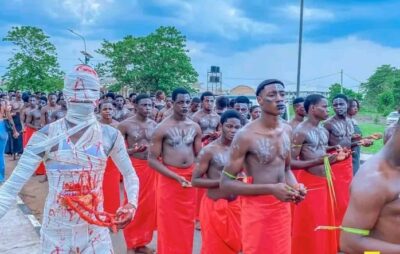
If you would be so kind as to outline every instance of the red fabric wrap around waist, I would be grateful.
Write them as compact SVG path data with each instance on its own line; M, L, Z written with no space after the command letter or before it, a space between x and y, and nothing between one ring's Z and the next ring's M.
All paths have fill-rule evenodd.
M191 254L193 246L194 223L196 203L196 188L191 187L187 188L182 187L180 182L160 174L158 176L158 185L156 193L157 199L157 225L158 233L157 254L168 254L172 253L177 254ZM186 168L179 168L169 165L165 165L168 169L191 182L192 173L195 165L194 164Z
M297 205L295 207L293 211L292 249L292 254L305 254L303 253L316 254L322 253L331 254L337 254L337 236L335 231L315 231L315 227L323 225L335 225L335 219L333 203L329 194L328 184L326 178L324 177L314 175L304 170L299 176L299 182L304 184L308 191L305 199Z

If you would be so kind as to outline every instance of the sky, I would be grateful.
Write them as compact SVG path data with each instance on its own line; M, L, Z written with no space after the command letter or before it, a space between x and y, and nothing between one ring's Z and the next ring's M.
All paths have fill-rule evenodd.
M13 26L26 25L40 27L50 37L50 41L56 46L60 65L63 71L67 72L78 62L83 45L81 39L66 29L72 29L85 37L87 42L87 51L93 55L92 65L104 61L104 57L95 53L103 40L117 41L128 35L145 36L160 26L175 26L186 36L188 52L194 67L199 74L199 81L205 85L207 72L213 64L221 67L223 86L229 88L242 84L254 87L263 80L269 78L276 78L284 81L289 90L296 90L300 1L283 0L164 0L4 0L0 9L0 35L2 39ZM399 68L400 62L400 38L398 31L400 20L398 13L400 1L342 0L304 0L304 21L301 82L301 90L326 90L331 83L340 82L342 69L344 87L358 91L360 83L365 82L378 66L386 63ZM12 44L0 41L0 74L3 75L9 59L12 55Z

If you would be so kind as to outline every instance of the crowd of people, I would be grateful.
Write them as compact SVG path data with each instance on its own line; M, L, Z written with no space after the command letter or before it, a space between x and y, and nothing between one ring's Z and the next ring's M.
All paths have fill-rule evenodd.
M157 230L157 254L192 254L196 220L202 237L201 253L288 254L335 254L341 250L347 253L361 253L366 250L381 250L385 253L400 253L396 218L397 200L400 190L397 183L397 172L400 131L395 128L385 148L360 170L360 146L372 146L374 141L383 137L378 133L364 137L354 118L361 106L358 101L339 94L330 103L323 95L315 94L293 100L294 118L288 121L283 118L287 110L284 83L275 79L268 79L259 84L256 91L258 105L252 105L246 95L231 99L207 91L195 98L184 88L176 88L168 97L161 90L152 95L145 93L131 93L128 98L110 92L100 94L97 75L89 66L78 66L66 80L63 92L46 94L41 93L31 94L11 91L0 96L1 103L0 148L15 158L21 157L13 174L0 190L0 217L7 211L12 199L35 170L37 174L47 174L50 192L45 209L42 229L43 253L110 253L112 249L105 228L123 229L128 253L155 253L148 246ZM124 201L120 202L120 181L125 185ZM4 179L4 159L1 166L0 181ZM330 118L328 108L331 103L334 113ZM350 196L350 185L356 172L352 191Z

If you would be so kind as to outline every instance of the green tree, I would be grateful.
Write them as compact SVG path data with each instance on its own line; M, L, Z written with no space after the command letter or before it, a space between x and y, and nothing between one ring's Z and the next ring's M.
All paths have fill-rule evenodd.
M59 65L57 59L56 48L49 40L49 36L45 35L43 31L39 28L28 26L21 26L19 27L13 27L3 39L3 41L10 42L15 46L13 56L8 60L9 64L6 72L3 77L6 81L8 89L13 89L37 91L52 91L60 89L62 86L62 73L59 69Z
M118 83L127 85L139 92L162 90L169 94L175 87L184 87L192 91L194 90L192 84L197 81L198 74L194 69L186 50L186 38L174 27L160 27L154 32L146 36L141 37L127 36L123 40L116 42L103 41L102 47L96 51L105 56L108 60L96 66L100 74L112 76L116 79Z
M362 94L356 92L351 89L350 89L343 87L343 93L342 90L341 85L337 83L333 84L329 87L329 102L332 102L332 99L337 95L341 93L342 93L348 97L349 98L357 99L358 100L362 100Z
M383 92L377 96L378 102L378 112L382 113L386 116L388 114L393 110L395 101L393 93L390 91L387 91Z
M361 87L365 96L366 103L372 105L370 106L376 107L379 105L378 96L384 92L392 90L396 87L396 83L400 82L400 71L394 67L387 65L383 65L378 67L376 71L369 77L367 82L361 84ZM395 98L400 98L400 90L397 86Z

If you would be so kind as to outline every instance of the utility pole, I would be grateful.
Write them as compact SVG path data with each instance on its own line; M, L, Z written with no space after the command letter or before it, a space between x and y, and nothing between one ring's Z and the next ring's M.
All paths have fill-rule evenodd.
M296 94L298 98L300 95L300 86L301 68L301 64L302 46L302 42L303 24L303 14L304 4L304 0L301 0L300 13L300 22L299 33L298 52L298 59L297 78L297 85Z
M92 56L87 52L86 45L86 41L85 39L81 34L77 33L71 29L68 29L68 31L69 31L82 39L84 44L84 51L80 51L84 56L84 64L87 65L89 61Z
M340 83L341 87L341 92L343 95L343 69L341 69L340 76L341 74L341 79Z

